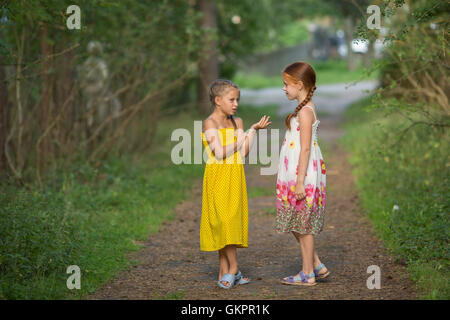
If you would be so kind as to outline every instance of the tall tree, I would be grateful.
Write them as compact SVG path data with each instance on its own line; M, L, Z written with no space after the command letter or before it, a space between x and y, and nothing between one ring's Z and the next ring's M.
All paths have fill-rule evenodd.
M6 75L5 68L3 64L5 64L5 59L0 51L0 175L6 172L7 164L6 152L5 147L9 130L9 111L8 92L8 88L6 80ZM0 20L0 38L3 38L3 25L7 24L8 19L4 10L2 10Z
M215 4L210 0L199 0L198 7L202 15L199 24L201 29L209 31L204 42L203 49L198 61L198 71L199 73L198 78L197 95L199 109L201 113L207 114L210 110L210 103L207 89L209 84L219 76L219 69L217 53L217 10Z
M5 150L5 143L6 143L9 130L9 110L8 95L8 91L5 72L4 67L0 64L0 174L6 170L7 166L7 160Z
M41 85L40 119L40 142L38 139L39 160L39 164L44 164L50 153L50 143L49 134L47 133L47 129L50 122L52 101L52 84L50 72L52 64L50 56L51 56L51 46L48 42L48 28L45 22L41 24L40 33L40 50L42 62Z

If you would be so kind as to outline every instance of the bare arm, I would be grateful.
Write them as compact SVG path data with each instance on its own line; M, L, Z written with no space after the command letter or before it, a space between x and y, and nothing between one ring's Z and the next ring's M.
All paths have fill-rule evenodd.
M256 129L253 128L253 126L248 130L246 132L242 131L244 130L244 126L243 121L241 118L236 118L237 128L238 126L237 135L238 133L238 138L239 140L239 135L242 134L244 135L244 140L243 144L239 150L243 158L247 156L253 144L256 133Z
M243 134L238 135L237 141L231 144L227 144L226 146L223 146L220 141L219 134L218 130L213 121L209 119L204 121L204 130L205 136L210 148L214 155L217 160L222 160L229 156L234 154L238 150L240 149L245 140L245 138Z
M257 130L266 128L267 127L271 124L270 120L269 122L270 116L268 116L264 115L259 121L251 126L251 128L244 133L245 141L244 140L244 145L241 150L241 154L244 158L248 153L253 144L256 133ZM238 134L243 132L243 124L242 119L238 118L240 120L241 124L240 123L240 128L238 128ZM238 139L239 141L239 136Z
M300 120L297 116L297 120L299 120L300 130L300 141L301 149L299 158L298 167L297 184L303 185L305 180L306 173L310 155L311 139L312 133L313 113L307 108L305 108L299 112L300 116Z

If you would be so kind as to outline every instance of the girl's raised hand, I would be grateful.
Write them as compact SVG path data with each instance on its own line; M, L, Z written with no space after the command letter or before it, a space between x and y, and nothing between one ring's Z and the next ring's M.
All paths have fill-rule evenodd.
M269 126L272 123L269 120L270 116L268 116L264 115L260 120L260 121L252 125L252 129L253 128L256 130L263 129Z

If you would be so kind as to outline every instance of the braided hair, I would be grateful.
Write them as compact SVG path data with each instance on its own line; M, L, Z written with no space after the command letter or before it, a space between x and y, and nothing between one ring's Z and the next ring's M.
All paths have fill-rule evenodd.
M294 62L288 66L284 69L282 74L287 80L287 81L295 84L299 82L299 81L303 82L304 86L308 91L308 93L304 100L300 102L293 112L288 115L285 120L286 127L290 130L290 121L292 117L296 117L298 113L311 99L316 89L315 83L316 81L316 77L315 72L311 65L305 62Z
M315 86L311 88L310 89L307 95L303 101L297 106L293 113L293 116L296 117L298 113L301 109L304 106L310 101L312 97L315 90L316 90L316 86Z

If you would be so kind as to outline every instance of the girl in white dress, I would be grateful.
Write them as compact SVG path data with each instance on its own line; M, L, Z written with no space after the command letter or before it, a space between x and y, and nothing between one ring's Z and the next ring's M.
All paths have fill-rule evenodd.
M283 69L283 88L289 100L297 99L299 103L294 112L288 115L285 122L287 127L285 138L281 147L277 181L277 207L276 230L280 233L292 232L299 242L302 256L302 269L298 275L284 278L281 283L292 285L316 285L316 279L322 279L331 274L321 262L314 248L314 236L320 233L323 229L326 198L326 169L320 148L317 141L317 129L320 122L317 118L314 105L311 98L315 89L316 76L313 68L307 62L296 62Z

